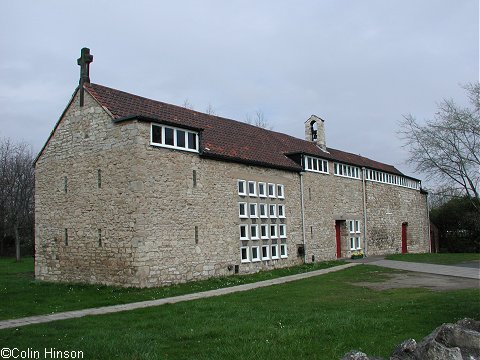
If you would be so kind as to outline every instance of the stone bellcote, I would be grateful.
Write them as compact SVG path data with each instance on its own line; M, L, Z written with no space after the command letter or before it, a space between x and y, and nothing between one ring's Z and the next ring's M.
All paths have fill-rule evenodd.
M309 119L305 123L305 140L310 141L314 143L323 150L326 151L325 131L324 126L324 120L319 117L315 115L311 115Z

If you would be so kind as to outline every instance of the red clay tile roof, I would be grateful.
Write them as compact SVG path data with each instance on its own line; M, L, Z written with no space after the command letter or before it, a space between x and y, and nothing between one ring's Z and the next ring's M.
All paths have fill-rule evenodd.
M108 109L116 121L137 118L197 129L201 130L201 156L295 171L302 171L302 166L286 155L299 154L307 154L344 163L383 171L399 175L403 175L399 170L392 166L357 155L330 148L325 152L311 142L296 138L288 135L257 127L241 122L195 111L182 107L156 101L95 84L85 84L85 89L103 106Z

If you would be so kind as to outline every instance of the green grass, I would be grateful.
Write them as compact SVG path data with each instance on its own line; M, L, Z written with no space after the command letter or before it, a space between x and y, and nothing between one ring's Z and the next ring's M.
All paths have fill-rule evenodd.
M373 356L387 357L398 343L408 338L421 339L442 323L455 321L464 317L480 318L480 289L471 289L443 292L436 292L424 289L399 289L384 291L376 291L352 285L352 282L378 280L395 271L369 265L360 265L341 271L285 284L217 297L120 313L69 320L4 330L0 330L0 347L16 347L23 351L28 348L41 351L52 346L58 350L82 350L86 359L329 359L338 359L352 349L359 349Z
M144 289L82 284L56 283L37 281L34 277L34 265L33 258L25 258L17 264L13 258L0 258L0 320L89 308L163 298L243 284L326 268L342 264L345 262L337 261L323 262L298 266L243 276L233 276L217 278L165 287Z
M422 254L397 254L385 256L387 260L392 260L425 263L451 265L459 264L463 262L480 261L480 253L426 253Z

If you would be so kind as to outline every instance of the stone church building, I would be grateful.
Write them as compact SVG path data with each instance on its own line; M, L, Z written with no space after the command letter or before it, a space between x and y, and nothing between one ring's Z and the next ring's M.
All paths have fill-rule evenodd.
M305 140L236 121L145 98L89 82L89 63L93 61L88 49L82 49L80 83L35 162L36 183L35 200L36 241L35 274L39 280L66 281L149 287L239 273L248 273L302 263L349 257L357 251L369 255L429 251L429 224L425 192L421 188L420 181L404 174L392 166L326 146L323 120L313 114L305 123Z

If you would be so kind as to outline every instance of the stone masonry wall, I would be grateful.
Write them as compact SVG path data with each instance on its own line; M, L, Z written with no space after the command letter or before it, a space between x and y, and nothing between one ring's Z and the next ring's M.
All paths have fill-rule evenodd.
M134 276L132 238L137 229L132 214L137 213L140 198L137 192L137 175L134 143L137 137L137 124L133 123L113 125L111 118L93 99L89 94L85 92L85 105L80 109L77 93L67 108L53 136L36 163L35 220L36 224L35 259L35 272L38 279L52 281L67 281L126 285L131 284Z

